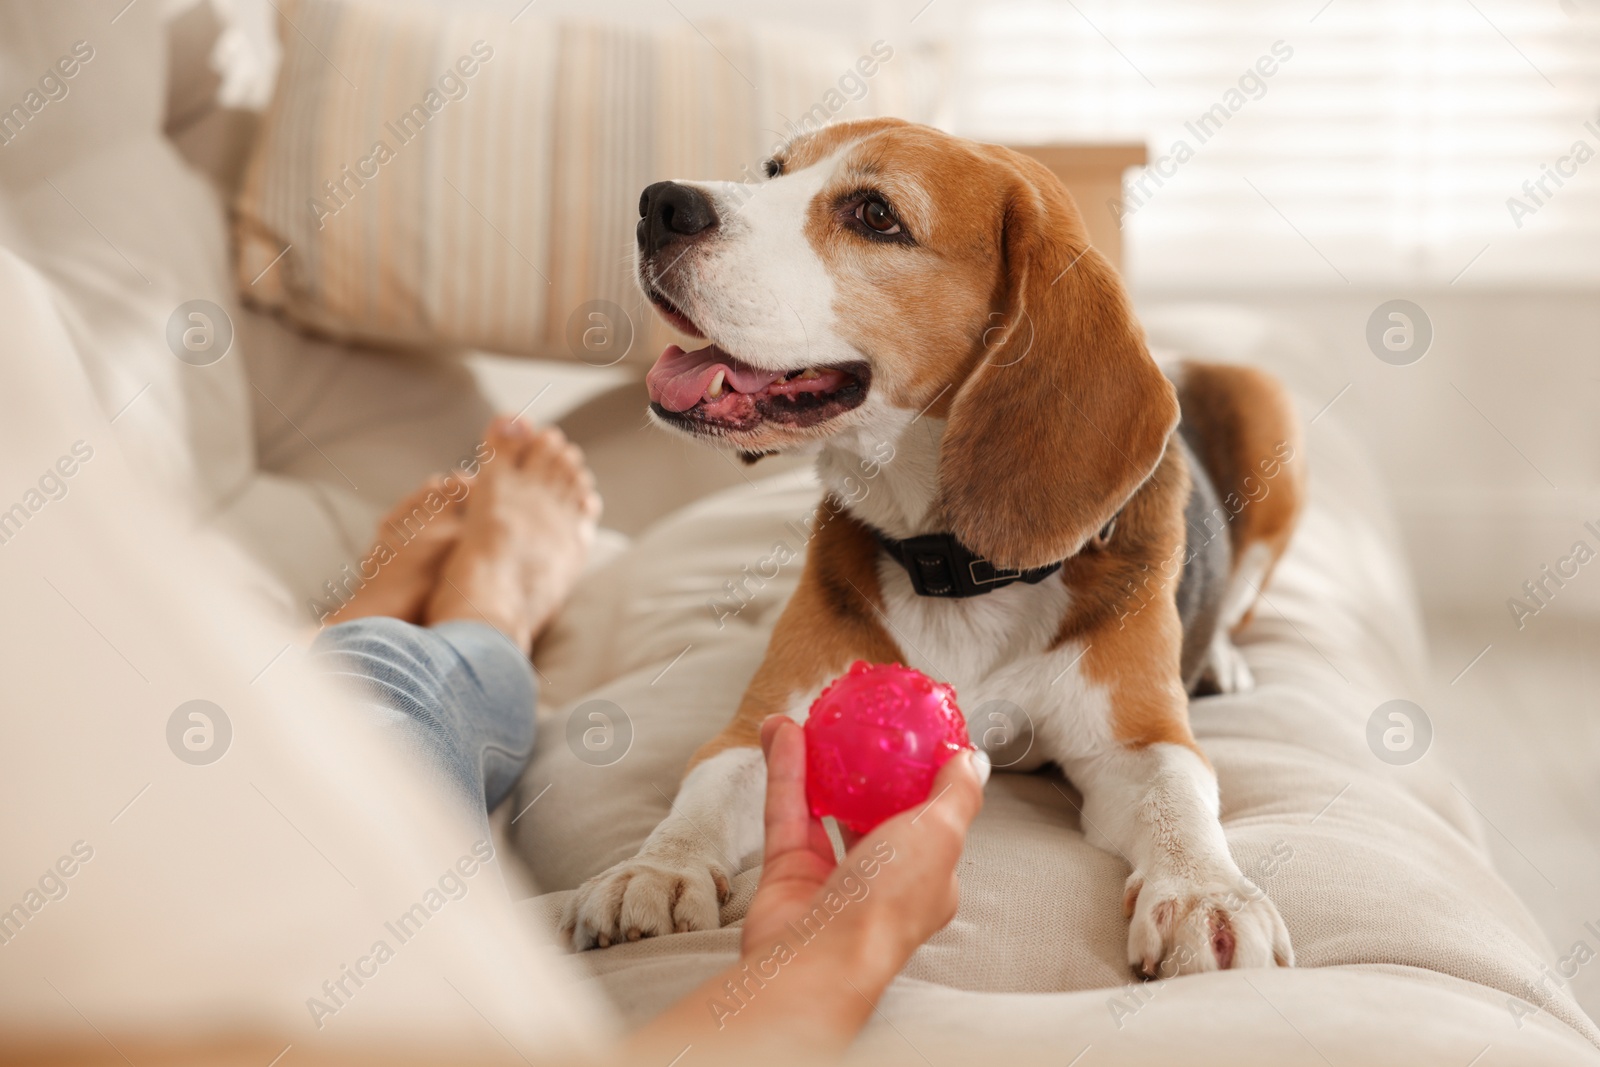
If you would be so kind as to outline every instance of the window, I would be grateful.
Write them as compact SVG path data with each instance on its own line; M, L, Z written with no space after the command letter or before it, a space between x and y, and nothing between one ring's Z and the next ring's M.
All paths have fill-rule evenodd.
M1124 223L1130 270L1144 286L1188 288L1270 284L1528 286L1600 283L1600 0L1236 0L1203 4L1171 0L974 0L962 12L956 126L965 135L1000 141L1133 140L1149 144L1152 166L1128 174Z

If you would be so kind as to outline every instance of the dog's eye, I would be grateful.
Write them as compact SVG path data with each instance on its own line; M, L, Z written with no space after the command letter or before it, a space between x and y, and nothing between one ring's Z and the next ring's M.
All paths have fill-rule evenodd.
M901 232L900 224L884 201L875 197L864 200L856 209L855 218L871 230L886 236L896 235Z
M782 166L781 162L775 159L768 159L762 165L765 176L770 179L775 178L782 173Z

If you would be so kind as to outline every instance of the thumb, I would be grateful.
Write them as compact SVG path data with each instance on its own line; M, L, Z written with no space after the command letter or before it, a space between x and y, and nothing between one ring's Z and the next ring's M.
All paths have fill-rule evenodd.
M967 749L958 753L944 764L933 781L928 800L914 812L913 821L917 823L932 821L941 824L960 835L964 834L982 807L984 786L990 777L991 763L986 753L977 749Z

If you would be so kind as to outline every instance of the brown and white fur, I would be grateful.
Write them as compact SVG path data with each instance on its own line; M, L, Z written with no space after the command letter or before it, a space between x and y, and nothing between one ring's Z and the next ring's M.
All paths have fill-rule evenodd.
M1129 965L1149 976L1293 963L1288 933L1274 905L1235 864L1220 824L1217 778L1190 731L1173 560L1185 553L1190 454L1197 454L1220 497L1251 500L1226 524L1233 565L1206 671L1223 689L1247 682L1227 634L1242 625L1288 540L1304 495L1298 424L1282 387L1255 369L1189 363L1167 378L1151 358L1119 277L1089 241L1072 199L1054 175L1029 157L894 120L868 120L827 127L786 147L762 184L687 183L713 212L682 234L641 232L640 282L668 319L754 369L842 368L850 386L801 410L763 392L733 421L653 408L664 425L744 454L810 450L828 497L798 584L733 720L695 754L671 811L634 858L585 883L570 900L565 920L576 948L717 926L735 858L760 844L764 771L757 729L774 712L802 720L821 687L856 660L905 663L953 685L969 709L1000 698L1027 709L1035 727L1029 767L1055 762L1082 792L1084 833L1131 864L1125 895ZM966 599L922 598L874 539L872 527L896 539L946 530L999 566L1030 568L1066 559L1056 575ZM1176 444L1181 398L1189 449ZM1102 546L1093 539L1115 515L1114 535Z

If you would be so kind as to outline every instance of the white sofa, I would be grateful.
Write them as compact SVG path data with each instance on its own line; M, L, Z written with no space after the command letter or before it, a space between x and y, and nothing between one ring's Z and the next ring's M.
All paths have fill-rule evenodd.
M0 1029L58 1034L232 1027L285 1033L300 1042L394 1039L487 1047L482 1018L533 1059L589 1048L613 1026L637 1024L731 958L736 929L679 935L563 958L545 936L566 891L633 850L663 813L687 753L731 711L794 576L785 573L723 629L705 603L741 563L761 557L816 494L804 471L742 473L709 454L665 443L642 456L635 428L582 403L628 383L627 373L563 364L352 350L306 339L241 307L230 280L222 195L163 136L166 27L157 4L0 2L0 103L22 96L75 40L91 41L95 57L0 150L0 508L20 500L78 439L97 449L59 499L48 498L0 548L9 637L0 648L14 704L0 765L5 851L0 892L19 896L75 841L93 842L95 860L0 948ZM1474 815L1432 762L1389 768L1366 745L1366 719L1381 701L1415 692L1421 647L1416 607L1388 518L1360 447L1324 423L1311 434L1312 509L1243 646L1260 685L1253 693L1195 702L1195 729L1219 771L1230 845L1278 903L1294 937L1301 967L1131 986L1123 960L1122 862L1084 844L1070 785L1051 775L997 775L962 866L963 910L898 980L855 1051L868 1062L1571 1064L1600 1061L1600 1034L1551 977L1557 960L1523 906L1490 869ZM540 891L512 907L494 890L469 894L435 935L321 1027L303 1004L385 917L406 906L463 848L462 828L308 676L291 636L308 600L360 550L377 513L403 489L465 451L491 410L517 410L536 397L534 419L564 416L600 461L602 485L637 536L615 536L539 651L542 743L511 811L540 798L508 836ZM1157 342L1211 357L1263 362L1302 388L1318 374L1315 349L1226 310L1153 311L1147 317ZM206 769L173 759L164 730L175 705L202 696L230 709L236 748ZM232 352L206 367L180 362L166 343L171 310L194 298L221 305L237 329ZM604 768L579 760L564 738L572 709L591 698L612 701L632 725L629 754ZM240 141L204 109L173 137L225 180ZM738 922L758 872L746 865L723 919Z

